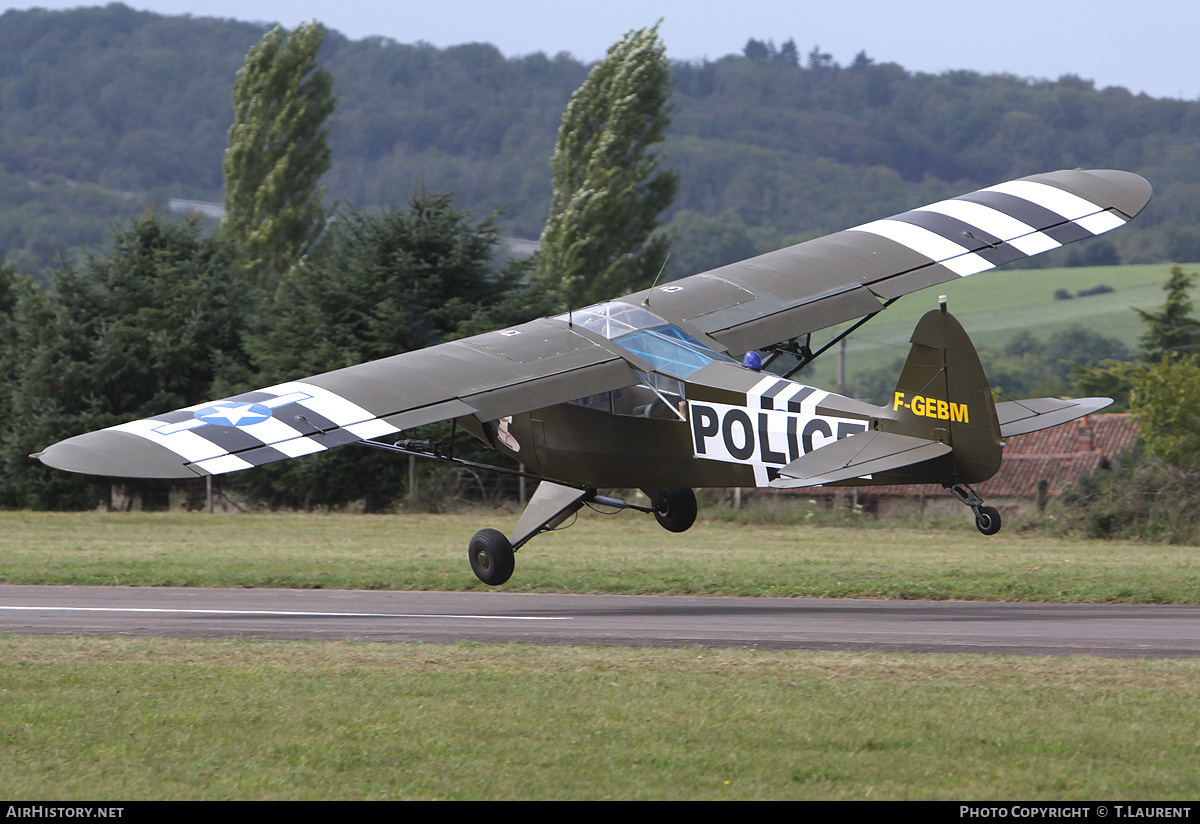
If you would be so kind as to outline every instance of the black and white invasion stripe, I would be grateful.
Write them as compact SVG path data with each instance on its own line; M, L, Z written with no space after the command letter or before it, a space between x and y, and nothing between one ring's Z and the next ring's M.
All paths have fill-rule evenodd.
M175 453L202 474L221 474L323 451L336 446L397 433L399 429L337 394L309 383L295 381L217 402L205 403L163 415L119 425L112 428L142 437ZM266 408L269 414L246 415L248 422L240 425L217 425L203 412L221 406Z
M1065 244L1101 234L1124 225L1125 218L1072 193L1047 184L1029 180L1017 180L1004 183L851 229L885 237L941 264L960 276L967 276L1022 258L1050 250Z
M747 410L772 411L785 411L795 415L816 415L816 405L831 393L771 375L766 375L746 392ZM778 476L779 467L755 462L751 466L754 472L756 486L765 487Z
M765 376L747 392L747 404L750 409L773 410L781 410L796 414L815 414L816 404L830 393L774 376Z

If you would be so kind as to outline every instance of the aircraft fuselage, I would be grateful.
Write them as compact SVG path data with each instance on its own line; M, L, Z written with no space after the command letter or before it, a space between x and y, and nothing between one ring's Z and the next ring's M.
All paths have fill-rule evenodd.
M793 381L730 364L711 364L684 385L684 393L656 397L645 387L630 387L625 393L642 392L652 403L626 409L631 414L621 414L621 398L593 397L526 413L488 426L493 445L539 474L567 483L604 488L641 488L686 485L695 487L766 486L783 466L814 450L867 428L888 410L855 402ZM831 398L862 408L862 413L827 414L816 407Z

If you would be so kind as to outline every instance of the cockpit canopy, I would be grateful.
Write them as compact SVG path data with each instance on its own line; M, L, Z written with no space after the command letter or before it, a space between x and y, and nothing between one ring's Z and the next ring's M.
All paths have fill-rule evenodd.
M558 317L598 333L649 363L655 370L684 380L709 363L716 361L735 362L727 356L711 349L687 333L643 307L618 301L610 301Z

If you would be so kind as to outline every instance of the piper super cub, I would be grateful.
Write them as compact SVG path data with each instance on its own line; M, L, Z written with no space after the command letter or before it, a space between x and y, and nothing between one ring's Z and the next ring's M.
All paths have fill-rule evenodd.
M789 376L903 295L1110 231L1133 219L1152 197L1149 182L1127 171L1069 170L1021 178L555 317L326 373L69 438L34 456L53 468L120 478L190 478L227 473L355 442L462 463L444 447L414 440L379 441L411 428L449 419L541 480L511 536L485 528L470 540L469 559L476 576L489 585L504 584L514 572L514 552L543 530L554 529L587 502L650 512L671 532L688 530L697 515L694 487L941 484L973 510L980 532L993 535L1000 527L1000 515L971 489L999 470L1004 438L1064 423L1107 406L1109 398L995 402L973 345L944 303L921 318L891 401L880 407L791 381ZM641 488L652 503L647 508L597 494L603 488ZM859 318L858 322L814 354L811 333ZM762 370L785 353L799 363L784 376Z

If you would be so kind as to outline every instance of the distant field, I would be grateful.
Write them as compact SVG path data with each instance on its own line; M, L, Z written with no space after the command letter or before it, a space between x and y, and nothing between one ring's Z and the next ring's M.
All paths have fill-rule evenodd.
M847 379L855 374L906 356L909 338L919 317L937 305L938 295L946 294L950 311L958 318L978 347L1000 347L1024 330L1043 340L1055 332L1075 324L1116 339L1133 348L1145 328L1131 308L1152 309L1162 304L1165 296L1162 289L1172 263L1138 265L994 271L961 279L905 297L853 334L847 344ZM797 374L796 378L831 390L836 384L836 350L831 350L809 369ZM1073 294L1102 284L1112 287L1113 292L1068 300L1054 300L1054 292L1063 288ZM814 335L815 343L831 339L830 329ZM1200 263L1185 265L1185 271L1200 269Z

